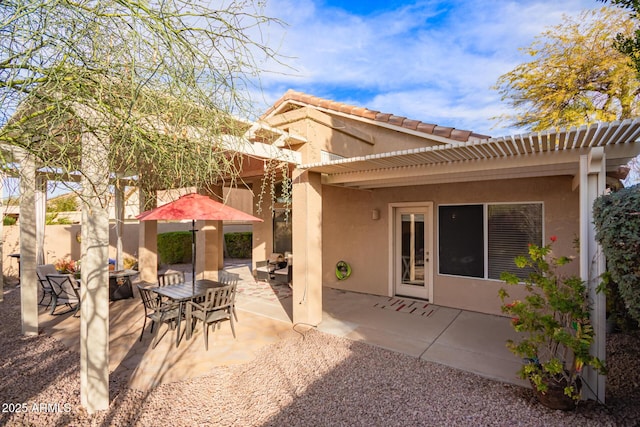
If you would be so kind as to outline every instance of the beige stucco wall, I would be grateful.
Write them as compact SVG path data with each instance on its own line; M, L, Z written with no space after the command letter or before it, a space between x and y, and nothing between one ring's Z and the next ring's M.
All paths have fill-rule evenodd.
M303 163L313 163L321 161L320 152L325 151L345 157L352 157L429 146L439 144L425 138L421 138L405 133L399 132L379 126L375 126L353 119L338 116L324 115L325 120L321 122L313 120L303 120L287 123L287 129L294 134L302 136L310 142L294 149L302 153ZM315 111L314 115L323 114Z
M390 251L388 205L391 203L433 201L434 213L432 235L434 239L434 253L432 259L434 270L432 303L440 305L496 314L500 314L498 291L504 284L500 281L438 275L437 240L437 219L438 205L507 202L544 202L544 237L547 241L552 234L559 237L554 249L561 255L577 255L573 247L574 240L578 234L579 218L578 194L571 189L572 177L559 177L477 182L393 188L366 191L324 186L323 191L323 285L346 290L389 296L389 255ZM340 260L347 261L352 267L352 274L347 280L339 281L334 274L335 264ZM372 209L379 209L381 219L373 220L371 214ZM513 296L518 297L524 295L516 288L510 288ZM573 272L577 273L578 261L572 264Z
M79 224L72 225L48 225L45 229L45 243L44 252L47 263L54 263L59 259L69 256L74 259L80 258L80 244L76 239L76 235L81 229ZM19 252L19 226L3 226L3 273L8 276L17 276L17 261L8 255ZM138 249L138 221L124 224L123 241L123 250L126 256L136 257ZM158 233L174 231L188 231L191 227L191 222L158 222ZM225 233L245 231L252 231L252 224L231 223L225 224L223 229ZM116 258L116 237L113 222L109 231L109 257Z
M53 263L62 258L69 257L76 259L80 258L80 243L75 239L81 229L79 224L71 225L49 225L45 227L45 244L44 251L46 262ZM19 225L3 226L3 274L10 276L17 276L18 261L8 255L19 252ZM250 189L242 188L235 188L231 189L224 187L223 192L224 203L236 209L249 213L253 212L253 194ZM124 226L123 237L123 249L125 256L136 257L138 252L138 221L127 219ZM191 222L158 222L158 233L174 231L188 231L191 227ZM252 231L252 225L248 223L229 221L224 224L223 233ZM110 258L116 258L116 239L114 222L111 220L109 238L110 242L109 253ZM190 192L192 189L183 189L171 194L162 196L162 204L174 199L181 194ZM135 205L139 203L137 193L132 193L128 204ZM135 215L138 210L131 210L127 216Z
M253 215L264 220L261 222L255 222L253 225L253 232L252 269L255 269L255 265L256 261L261 261L266 260L269 254L272 253L273 245L273 228L271 204L271 194L263 194L262 200L256 197L256 202L253 207ZM256 192L261 191L261 181L257 181L252 185Z
M323 284L327 286L353 291L383 295L387 293L388 256L389 252L388 237L388 221L386 208L375 191L365 191L329 186L323 186ZM346 261L352 268L352 274L347 280L339 281L335 274L335 264L340 261ZM372 209L380 209L380 219L372 220Z

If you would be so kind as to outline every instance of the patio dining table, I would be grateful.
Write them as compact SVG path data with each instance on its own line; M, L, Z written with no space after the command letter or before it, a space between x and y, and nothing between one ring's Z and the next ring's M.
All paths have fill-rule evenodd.
M155 287L151 288L152 291L173 301L179 303L180 311L182 314L184 311L184 307L186 302L205 295L208 289L225 286L223 283L206 279L202 279L200 280L196 280L195 285L190 281L178 284L170 285L162 287ZM182 316L178 316L176 338L176 348L179 344L181 335L180 333ZM187 326L186 331L187 335L187 339L189 339L191 334L191 329Z

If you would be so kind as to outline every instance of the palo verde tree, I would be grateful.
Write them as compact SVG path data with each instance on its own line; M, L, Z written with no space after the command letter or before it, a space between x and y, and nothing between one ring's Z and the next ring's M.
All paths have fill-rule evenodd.
M616 34L633 35L635 24L625 12L616 7L604 7L598 10L584 12L575 17L565 16L563 23L549 29L536 38L532 45L522 50L533 59L500 76L495 87L513 110L513 113L496 118L512 126L539 130L575 126L601 121L619 120L633 117L638 114L638 92L640 84L629 57L618 51L614 45Z
M109 199L109 178L113 176L138 176L138 187L147 194L156 189L188 187L207 188L238 177L241 159L233 145L250 125L232 117L245 115L250 105L248 93L259 72L262 60L276 59L276 54L262 38L261 27L279 22L263 16L261 0L230 0L210 3L220 5L216 10L197 0L2 0L0 4L0 142L0 167L10 167L15 158L5 153L16 153L27 158L22 162L25 187L34 185L34 165L69 173L77 171L83 175L81 191L73 190L84 198L82 240L83 274L81 329L81 401L89 412L108 407L108 313L105 257L108 252L108 220L106 209ZM22 327L24 333L38 333L35 281L23 287ZM26 259L30 264L35 251L28 249ZM24 194L30 203L34 198L30 191Z
M264 60L277 59L277 54L262 37L262 27L281 23L262 14L263 0L229 0L214 10L198 0L152 0L143 2L131 0L7 0L0 4L0 144L21 147L42 166L68 172L80 170L82 133L91 132L108 142L108 170L123 175L138 175L145 190L194 186L201 188L237 177L240 159L234 156L231 136L242 135L250 125L236 117L247 117L251 110L249 95ZM5 156L1 159L6 166L13 160Z

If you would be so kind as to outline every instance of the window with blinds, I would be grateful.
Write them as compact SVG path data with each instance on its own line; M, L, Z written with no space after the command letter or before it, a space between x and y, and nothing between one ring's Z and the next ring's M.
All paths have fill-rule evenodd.
M526 277L528 271L518 268L513 260L518 256L528 255L528 244L542 245L542 204L535 204L504 204L488 205L488 279L500 279L501 273L507 271L513 273L522 278Z
M439 206L439 274L495 279L499 280L501 273L507 270L523 278L528 272L516 266L514 260L518 256L527 254L529 244L542 245L543 213L542 203L515 203L511 204L491 204Z

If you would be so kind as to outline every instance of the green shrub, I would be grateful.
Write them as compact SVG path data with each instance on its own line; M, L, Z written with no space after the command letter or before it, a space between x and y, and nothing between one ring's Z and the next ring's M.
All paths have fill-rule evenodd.
M607 269L610 274L610 278L617 284L617 290L622 298L629 313L636 321L640 322L640 266L640 224L640 184L632 187L622 189L617 192L601 196L596 199L593 206L594 222L597 231L596 238L602 246L607 263Z
M177 231L158 234L157 239L157 246L159 262L165 264L192 263L192 233L189 231Z
M3 221L3 225L8 226L15 225L17 221L15 217L8 216L4 216Z
M251 258L252 250L252 232L236 232L224 234L228 257L233 258Z
M62 225L73 224L73 222L69 219L65 217L59 217L59 215L56 211L56 213L47 213L45 216L45 224L48 225Z
M550 385L562 386L565 395L577 401L581 397L580 389L583 366L591 366L598 372L604 374L606 370L602 361L590 354L590 348L595 339L595 334L589 318L590 312L587 286L579 276L563 276L558 273L558 269L572 260L567 256L552 257L552 243L556 241L556 236L551 236L549 244L541 247L534 244L529 244L528 255L516 257L515 262L519 269L525 269L526 278L511 272L502 272L501 277L507 284L521 289L523 285L528 294L521 300L511 300L506 288L499 289L499 296L503 304L500 309L512 318L512 326L519 335L516 341L509 339L506 344L510 351L522 359L524 363L518 372L521 378L529 379L534 389L542 393L550 391Z
M75 194L70 194L68 195L60 196L50 200L47 203L47 212L70 212L78 210L78 206L77 199Z

